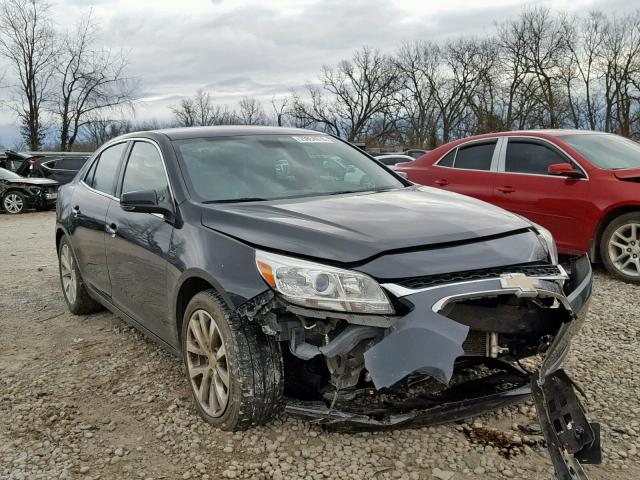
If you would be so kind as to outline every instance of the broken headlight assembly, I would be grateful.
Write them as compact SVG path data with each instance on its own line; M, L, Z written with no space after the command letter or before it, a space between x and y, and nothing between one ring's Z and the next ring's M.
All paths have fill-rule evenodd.
M263 279L277 292L285 299L291 303L304 307L345 312L373 314L392 314L394 310L388 298L378 283L370 277L361 273L262 251L256 250L256 265Z

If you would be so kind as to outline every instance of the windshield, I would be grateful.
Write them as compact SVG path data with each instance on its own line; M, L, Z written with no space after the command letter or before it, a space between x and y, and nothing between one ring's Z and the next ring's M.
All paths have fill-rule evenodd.
M6 180L11 179L18 179L22 178L21 176L11 171L7 170L3 168L0 168L0 179Z
M601 168L613 170L629 168L640 168L640 144L633 141L617 135L607 134L575 134L558 137L563 141L582 155L591 163Z
M263 135L205 138L175 141L176 150L186 169L193 191L202 201L210 202L254 201L296 197L394 189L404 187L403 183L375 162L347 144L326 135Z

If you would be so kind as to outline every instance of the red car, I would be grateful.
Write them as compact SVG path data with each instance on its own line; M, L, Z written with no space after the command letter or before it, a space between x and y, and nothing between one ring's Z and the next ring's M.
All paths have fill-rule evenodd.
M588 131L566 130L539 130L488 134L471 137L449 143L429 152L413 162L396 165L397 171L406 173L409 179L417 183L449 190L481 199L522 215L550 230L555 238L560 252L567 254L588 252L593 260L600 259L611 273L625 281L640 283L640 144L616 135Z

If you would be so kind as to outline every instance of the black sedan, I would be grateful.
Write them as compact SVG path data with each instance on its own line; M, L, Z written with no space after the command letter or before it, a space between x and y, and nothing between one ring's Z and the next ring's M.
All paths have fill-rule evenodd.
M0 168L0 208L9 214L20 214L30 208L34 208L37 210L45 210L54 206L56 202L58 182L49 179L37 178L27 178L5 169Z
M182 357L198 411L205 420L223 429L235 430L265 423L286 404L286 411L337 427L388 428L410 422L431 423L457 420L524 399L533 393L552 459L560 477L583 473L578 460L596 462L599 454L598 429L589 423L561 365L571 339L581 326L591 293L591 270L587 257L568 258L559 263L554 241L547 230L489 204L449 192L414 185L341 140L312 131L261 127L208 127L152 131L125 135L101 147L70 184L60 187L56 231L62 289L70 311L83 315L103 305ZM534 372L519 367L521 358L535 359L543 355ZM326 158L337 159L350 169L334 169Z

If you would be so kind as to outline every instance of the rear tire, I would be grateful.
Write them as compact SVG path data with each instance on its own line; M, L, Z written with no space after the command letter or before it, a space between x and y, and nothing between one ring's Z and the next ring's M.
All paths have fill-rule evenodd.
M632 212L620 216L611 221L604 231L600 240L600 254L603 262L606 268L613 276L626 282L640 284L640 212Z
M103 307L90 296L84 283L77 265L77 261L67 237L64 235L60 241L58 251L60 281L64 297L70 312L76 315L84 315L101 310Z
M232 431L245 430L253 426L266 423L281 410L283 390L283 364L280 346L274 337L265 335L257 325L234 316L215 291L208 290L196 294L189 303L184 314L182 328L182 353L188 381L191 387L197 411L207 422L223 430Z

